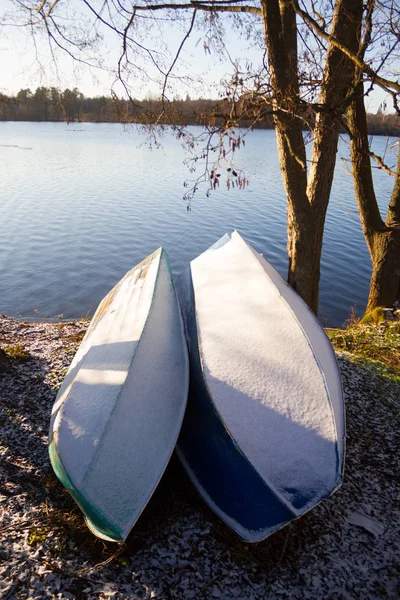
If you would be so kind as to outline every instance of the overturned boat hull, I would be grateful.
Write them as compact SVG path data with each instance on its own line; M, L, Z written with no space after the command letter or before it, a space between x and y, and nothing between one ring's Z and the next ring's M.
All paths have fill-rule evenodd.
M101 302L61 387L54 405L51 419L49 449L51 463L57 475L83 511L88 525L94 534L106 540L118 541L125 540L151 496L172 454L182 422L187 398L189 369L181 315L165 250L159 249L127 274Z
M312 508L341 484L344 459L344 412L340 378L334 354L329 341L311 311L268 262L235 233L227 235L194 261L176 283L186 326L190 360L190 385L188 406L178 444L178 453L189 476L209 506L237 533L246 541L260 541Z

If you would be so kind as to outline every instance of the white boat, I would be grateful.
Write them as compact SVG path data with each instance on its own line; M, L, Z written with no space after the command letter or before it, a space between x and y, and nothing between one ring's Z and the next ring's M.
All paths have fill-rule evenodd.
M269 263L235 232L225 236L207 251L193 261L176 283L186 327L189 349L191 379L187 411L178 444L178 453L191 479L205 500L224 521L246 541L259 541L312 508L340 486L343 474L345 423L340 376L332 346L310 309Z
M166 467L175 446L186 407L189 374L187 352L181 315L174 288L167 255L161 248L127 273L101 302L60 389L53 408L50 429L49 451L52 464L57 475L84 512L88 526L95 535L107 540L119 541L125 540L155 489Z

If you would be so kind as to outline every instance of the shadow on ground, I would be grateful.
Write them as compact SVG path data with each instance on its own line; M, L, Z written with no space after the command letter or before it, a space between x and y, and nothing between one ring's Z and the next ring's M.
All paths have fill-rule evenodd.
M125 544L118 545L97 540L87 529L80 510L55 476L50 465L47 448L47 434L50 415L56 392L43 378L49 366L37 359L12 365L8 372L0 374L1 411L0 415L2 452L1 487L3 513L2 548L0 559L11 582L2 598L26 598L32 582L32 573L42 587L41 597L51 597L57 590L77 598L88 598L90 593L111 584L115 598L252 598L265 598L266 591L284 582L287 589L312 585L310 577L322 577L333 558L346 562L346 569L351 569L352 561L364 556L365 574L355 574L360 587L375 585L378 598L384 570L389 578L396 563L386 559L376 573L377 559L372 557L381 541L372 544L370 535L348 525L345 515L368 505L372 515L379 515L384 523L389 522L395 509L394 487L398 482L396 439L396 420L399 416L397 387L362 366L356 366L345 356L340 361L347 408L347 459L344 485L337 493L310 512L261 543L254 545L244 543L205 506L174 455L156 491ZM23 565L29 565L29 572L25 578ZM234 589L241 590L239 595L234 595Z

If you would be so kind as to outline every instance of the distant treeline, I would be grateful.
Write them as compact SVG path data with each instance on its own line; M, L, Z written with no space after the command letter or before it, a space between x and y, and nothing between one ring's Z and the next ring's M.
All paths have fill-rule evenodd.
M92 98L86 98L77 88L61 91L56 88L38 87L34 93L29 89L21 89L16 96L12 97L0 94L0 120L31 121L98 122L153 122L162 112L162 104L160 100L149 98L145 100L128 100L104 96ZM217 101L199 99L192 101L188 96L185 100L178 100L168 103L168 111L179 123L179 119L186 124L200 124L204 114L212 111L216 105Z
M16 96L0 95L0 121L52 121L75 122L122 122L151 123L155 121L162 123L170 122L172 116L175 123L200 125L221 121L228 107L223 100L191 99L188 95L185 100L177 99L167 103L167 114L163 114L163 106L160 99L128 100L104 96L87 99L77 88L61 91L56 88L38 87L34 93L29 89L21 89ZM377 113L368 115L368 128L370 134L400 136L399 118L394 114L385 114L380 108ZM269 129L273 128L271 117L267 115L255 126ZM244 112L238 121L238 125L251 125L253 118Z

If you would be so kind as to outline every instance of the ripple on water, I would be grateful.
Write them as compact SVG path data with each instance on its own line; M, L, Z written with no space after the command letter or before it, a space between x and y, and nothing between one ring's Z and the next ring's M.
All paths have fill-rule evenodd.
M246 146L235 156L235 166L242 167L251 184L245 191L225 189L226 171L221 168L221 186L207 199L203 188L193 199L191 213L186 210L183 182L192 177L183 165L184 153L178 142L167 135L163 139L163 151L149 150L143 143L143 137L132 129L113 124L84 124L78 131L64 124L48 123L0 123L2 142L0 149L0 176L2 183L2 219L0 227L0 312L12 315L36 316L35 310L41 315L75 317L94 310L100 300L124 273L161 245L168 251L174 276L179 274L192 259L205 250L227 231L236 229L285 276L287 271L286 240L286 203L277 156L274 133L270 131L254 131L248 138ZM361 312L367 300L370 261L358 219L351 179L340 163L336 173L326 224L321 267L320 313L323 319L330 315L330 324L343 323L355 303ZM383 204L390 195L392 182L383 173L375 172ZM340 152L347 154L347 146L342 143ZM23 151L20 147L32 147L31 151Z

